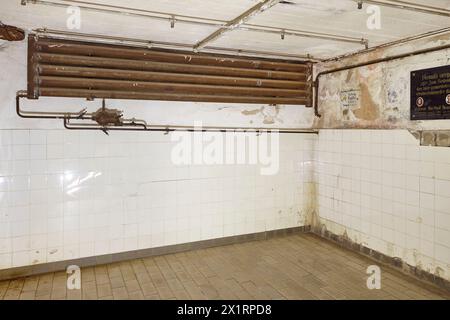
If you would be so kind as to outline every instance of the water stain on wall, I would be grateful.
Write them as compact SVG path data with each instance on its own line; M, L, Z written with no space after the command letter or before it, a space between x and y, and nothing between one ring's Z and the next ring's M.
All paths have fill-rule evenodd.
M263 122L264 124L268 124L283 123L283 121L279 116L279 112L280 114L281 107L277 105L271 105L269 106L264 106L260 108L248 110L245 110L241 111L241 114L247 116L255 116L259 115L263 117Z
M380 117L379 106L377 103L375 103L369 91L367 84L361 82L360 86L361 98L361 108L357 109L353 111L355 117L362 120L373 121Z
M263 108L262 106L261 108L257 109L247 110L243 110L241 113L244 115L249 116L258 114L262 112Z

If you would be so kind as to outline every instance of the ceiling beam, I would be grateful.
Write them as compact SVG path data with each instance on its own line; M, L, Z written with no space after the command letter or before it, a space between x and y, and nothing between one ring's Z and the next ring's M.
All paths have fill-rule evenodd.
M269 9L281 1L279 0L262 0L257 4L244 12L240 15L234 19L226 23L225 25L194 45L194 50L199 50L206 46L211 42L216 40L225 33L236 28L237 28L245 23L251 18Z
M450 10L443 8L436 7L422 4L405 1L397 0L353 0L354 2L359 3L364 3L382 6L400 9L418 12L428 14L438 15L443 16L450 17Z

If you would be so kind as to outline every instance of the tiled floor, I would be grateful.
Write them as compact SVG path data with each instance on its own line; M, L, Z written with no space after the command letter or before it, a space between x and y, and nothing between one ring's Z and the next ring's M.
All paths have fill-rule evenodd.
M368 266L374 264L371 260L336 246L311 234L299 234L285 237L193 251L82 269L82 290L66 290L67 275L63 272L0 282L0 298L7 299L444 299L448 299L450 295L433 287L429 287L390 268L382 267L382 277L381 290L368 290L366 286L367 275L366 270Z

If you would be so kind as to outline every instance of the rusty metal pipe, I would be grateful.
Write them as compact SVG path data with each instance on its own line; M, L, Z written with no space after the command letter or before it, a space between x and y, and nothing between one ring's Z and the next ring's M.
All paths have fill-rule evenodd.
M311 82L312 78L311 63L288 62L284 60L253 59L209 54L192 54L178 51L139 49L126 46L115 46L57 39L30 34L29 38L28 51L28 99L36 98L40 96L121 99L210 102L226 103L273 104L306 105L311 108L312 100ZM157 75L163 75L164 79L159 79ZM193 83L186 82L193 79Z
M160 41L152 41L140 39L93 34L73 32L42 28L32 30L39 36L43 35L62 40L66 40L70 37L71 40L90 41L98 43L100 42L106 44L116 44L132 46L140 48L152 48L178 50L186 50L193 53L193 46L187 44L177 43L172 43ZM230 48L209 46L202 49L202 53L208 53L228 55L237 55L242 57L288 59L292 61L302 61L319 62L324 59L315 58L310 55L303 55L266 51Z
M70 66L94 67L105 68L127 69L138 71L152 71L163 72L182 73L202 75L221 76L248 77L275 80L281 80L302 81L306 77L303 73L283 71L262 70L258 69L237 68L203 65L194 65L178 63L163 63L152 61L134 60L119 58L91 57L87 56L75 55L55 54L43 52L36 52L36 63L53 64L60 64Z
M39 84L40 88L44 88L53 87L53 88L101 90L140 92L162 94L175 92L179 94L185 93L190 94L246 96L255 97L275 97L298 98L306 96L306 91L299 89L264 88L252 87L223 86L207 85L198 85L174 83L134 81L124 80L114 80L110 79L106 80L98 78L83 78L65 77L39 76Z
M271 133L271 131L282 133L313 134L318 134L318 130L308 129L271 128L256 128L234 127L214 127L208 126L204 127L200 130L193 126L150 125L148 125L145 120L133 119L124 119L124 126L108 127L102 127L93 123L76 123L75 126L70 124L70 120L83 120L92 121L92 113L84 113L80 112L76 113L70 112L65 113L51 112L23 112L20 107L20 99L29 97L26 91L18 91L16 95L16 111L18 115L23 118L42 119L52 119L63 120L64 126L66 129L75 130L125 131L138 131L161 132L171 132L175 131L194 132L257 132L255 133L266 132Z
M229 132L238 133L254 133L258 134L267 132L268 133L279 133L302 134L318 134L318 130L297 129L259 128L250 128L228 127L203 127L200 129L194 127L182 126L149 126L137 128L133 127L120 126L112 127L103 127L93 124L85 124L77 123L73 125L70 123L69 119L64 119L64 128L72 130L84 130L117 131L137 131L160 132L164 132L166 133L179 131L182 132L220 132L225 133Z
M210 76L204 75L200 76L189 74L178 74L161 72L145 71L110 69L86 67L81 67L58 65L39 64L38 68L40 76L72 77L110 79L116 79L132 81L140 81L195 84L210 85L238 86L262 88L278 88L304 90L307 86L305 73L305 81L276 80L253 78L217 76Z
M37 44L37 51L47 53L94 57L130 59L141 61L147 61L195 65L204 65L225 67L277 71L300 72L305 72L308 68L307 64L290 61L280 60L273 60L237 57L231 57L223 55L199 54L195 54L185 51L152 50L123 46L125 45L118 46L95 43L82 43L74 41L63 41L51 38L40 38Z
M287 97L268 97L246 96L236 96L207 94L188 94L166 93L155 93L131 91L94 90L85 89L63 88L41 87L39 90L41 96L54 97L86 98L93 99L97 98L110 99L141 100L175 101L198 102L232 103L265 104L305 105L309 101L307 98L297 97L285 98Z
M35 111L29 112L31 111L25 111L21 110L20 105L20 99L28 97L27 91L18 91L16 95L16 112L19 117L23 118L46 119L63 119L67 118L76 119L90 119L91 113L87 113L85 108L80 111L78 112L63 112L65 113L57 112Z

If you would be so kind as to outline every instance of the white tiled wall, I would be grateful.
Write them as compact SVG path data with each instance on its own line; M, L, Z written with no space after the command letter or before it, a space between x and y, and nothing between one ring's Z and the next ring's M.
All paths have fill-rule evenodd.
M0 130L0 269L154 247L304 225L305 213L311 189L306 187L312 180L312 144L317 135L280 134L280 172L273 176L262 176L257 165L173 166L170 156L174 142L170 142L170 136L162 133L114 132L107 136L100 132L56 130Z
M355 241L450 279L450 148L421 147L416 139L405 130L321 130L319 135L280 134L280 172L273 176L260 175L260 167L253 165L207 165L175 166L170 157L174 142L164 133L112 133L109 137L100 132L55 130L0 130L0 269L154 247L304 225L308 210L315 202L321 222L332 232L346 234ZM314 173L317 186L317 195L310 186Z
M321 130L315 154L316 160L315 170L318 187L318 211L321 221L328 230L338 234L346 234L353 240L393 257L399 257L411 265L420 267L450 280L450 148L428 147L419 146L419 142L406 130Z

